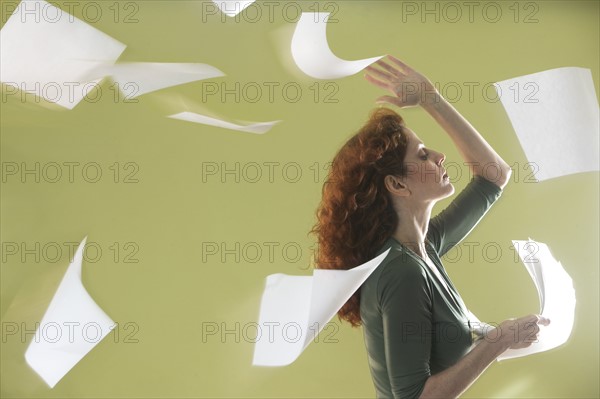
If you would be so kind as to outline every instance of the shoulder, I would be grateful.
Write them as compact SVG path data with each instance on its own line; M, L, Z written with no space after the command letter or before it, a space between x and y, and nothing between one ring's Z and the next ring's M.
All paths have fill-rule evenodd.
M361 316L394 312L410 304L410 308L421 303L423 308L428 308L431 303L432 293L432 286L427 273L422 264L415 259L400 246L392 240L387 242L387 248L391 248L390 252L384 260L365 282L361 288Z
M375 285L380 288L395 282L399 280L413 282L427 280L427 274L422 265L401 246L395 240L389 239L383 249L378 253L381 253L388 249L391 250L372 275L368 279L368 283L376 283Z
M422 265L406 252L401 252L383 266L380 275L379 287L383 288L387 286L401 284L406 284L423 283L427 282L427 274Z
M390 260L382 265L378 278L377 285L377 295L380 302L384 302L388 299L401 296L412 296L418 293L430 296L431 290L431 286L428 275L422 264L416 260L404 250L398 250Z
M409 256L404 249L392 240L388 240L386 244L378 254L379 254L389 249L389 253L381 263L369 277L366 281L364 285L377 292L380 287L398 278L409 278L413 279L418 276L420 269L420 265Z

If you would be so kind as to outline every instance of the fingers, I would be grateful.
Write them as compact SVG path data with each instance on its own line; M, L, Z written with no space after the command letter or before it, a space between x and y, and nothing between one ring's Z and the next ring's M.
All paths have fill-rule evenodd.
M528 347L533 343L538 342L539 335L540 331L540 326L546 326L550 324L550 319L539 315L531 315L524 317L523 330L528 333L523 341Z
M411 107L420 105L430 101L426 99L428 94L436 94L436 89L425 77L417 73L401 61L394 57L390 57L387 62L381 59L367 67L365 77L368 81L377 86L388 91L397 98L392 99L388 96L380 98L377 102L384 102L396 105L400 107Z
M387 80L391 80L395 78L392 74L376 69L371 65L366 68L366 70L370 73L371 73L381 79Z
M534 314L524 317L525 321L533 322L539 325L543 325L546 326L550 324L550 319L547 318L540 315Z
M524 323L523 327L523 331L527 334L525 338L524 337L524 342L530 343L538 341L537 340L539 331L540 331L539 327L537 323L538 322L531 321L529 322Z
M386 63L382 60L378 60L375 64L384 69L393 75L397 77L402 77L400 76L406 75L403 72L396 67L394 67Z
M384 82L379 80L372 76L367 74L365 74L365 78L371 83L383 89L388 90L388 86L387 83Z
M400 60L390 55L389 58L398 68L405 73L406 73L413 70L412 68Z
M515 349L526 348L539 341L539 335L541 330L541 326L547 326L551 323L548 318L535 314L531 314L517 319L510 319L505 321L497 328L502 337L511 340L510 348Z
M401 108L405 106L400 99L400 98L392 96L382 96L378 98L374 101L378 104L383 104L385 103L395 105Z
M547 318L540 316L539 319L538 324L542 325L547 326L550 324L551 320Z

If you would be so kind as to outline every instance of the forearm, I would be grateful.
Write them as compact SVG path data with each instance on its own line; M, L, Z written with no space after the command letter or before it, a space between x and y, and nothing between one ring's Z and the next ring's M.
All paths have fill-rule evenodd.
M443 371L428 378L426 382L420 398L455 398L462 394L483 372L496 358L508 348L508 345L500 341L492 342L487 340L483 340L478 344L466 355L453 366Z
M448 134L458 149L463 159L470 167L473 174L480 175L493 182L502 188L506 185L511 175L511 171L510 167L494 150L471 124L449 103L438 93L436 93L436 98L427 102L422 104L422 106Z

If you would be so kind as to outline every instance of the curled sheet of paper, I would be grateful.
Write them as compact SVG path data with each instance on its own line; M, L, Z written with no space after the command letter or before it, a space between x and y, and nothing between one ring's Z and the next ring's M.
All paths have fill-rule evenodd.
M272 274L267 277L265 289L262 298L258 325L264 333L257 337L252 365L265 366L286 366L296 360L305 349L343 305L388 255L389 249L377 257L357 267L347 270L332 270L316 269L312 276L291 276L283 274Z
M600 118L598 103L590 69L574 67L564 67L518 77L496 83L495 86L499 96L536 177L540 181L576 173L599 170L599 150Z
M52 389L89 351L90 351L114 328L115 323L92 299L81 282L81 273L83 253L86 237L80 244L59 286L47 309L25 354L26 361Z
M553 349L565 343L570 336L573 328L576 298L572 280L559 261L555 260L546 244L530 240L524 241L513 240L513 244L532 279L538 292L540 303L540 314L544 317L550 319L551 323L547 326L540 326L539 340L528 347L520 349L509 349L498 357L497 361L524 356Z
M334 79L341 78L355 74L365 68L372 63L382 58L382 56L367 59L351 61L347 61L339 58L332 52L328 44L326 34L326 23L330 13L302 13L297 25L292 39L291 48L292 55L296 64L303 72L312 77L318 79Z
M255 0L212 0L224 14L230 17L234 17L241 12L251 4L255 2Z
M120 63L112 65L106 65L96 68L92 73L98 76L110 76L127 98L134 98L144 94L169 87L200 80L223 76L223 72L212 66L206 64L194 63L160 63L138 62L133 62L129 63Z
M233 123L218 119L187 111L176 114L167 116L170 118L218 127L249 133L262 134L268 131L276 124L281 121L276 121L257 123L246 125L238 125Z
M34 94L68 109L74 108L102 79L102 75L91 76L91 72L96 66L115 62L124 50L126 46L100 31L56 7L42 0L23 0L17 7L0 32L0 80L15 90L7 91L7 95L18 95L19 90Z

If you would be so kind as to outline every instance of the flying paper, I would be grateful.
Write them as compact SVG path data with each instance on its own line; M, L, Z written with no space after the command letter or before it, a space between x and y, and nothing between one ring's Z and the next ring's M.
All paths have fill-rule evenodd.
M548 326L540 325L540 331L538 337L538 342L532 343L530 347L519 349L509 349L498 357L497 361L524 356L553 349L563 344L568 340L573 328L576 298L572 280L559 261L555 260L546 244L536 242L530 239L527 241L521 241L513 240L513 244L531 277L538 292L540 303L540 315L551 320Z
M282 274L272 274L267 277L265 290L262 297L259 321L259 325L264 333L257 337L254 354L253 365L268 366L285 366L294 362L342 306L363 283L388 254L389 249L370 261L349 270L332 270L316 269L312 276L293 276Z
M19 90L34 94L68 109L74 108L102 79L102 75L93 76L91 71L99 65L113 63L125 49L125 45L60 9L42 0L23 0L17 7L0 32L0 75L2 82L14 88L14 92L6 93L13 96Z
M343 60L334 55L330 49L327 41L326 32L326 21L328 20L330 13L302 13L297 25L292 39L291 50L293 58L298 67L305 73L310 76L317 79L336 79L352 75L360 71L372 63L383 57L381 56L367 59L352 61Z
M195 63L159 63L134 62L130 63L121 63L99 67L92 72L99 76L104 76L109 75L123 93L129 98L134 98L141 95L168 87L174 86L194 81L224 76L222 72L216 68L206 64Z
M234 17L241 12L256 0L213 0L213 1L223 13L230 17Z
M590 70L576 67L565 67L523 76L499 82L494 85L527 157L532 164L533 171L537 179L541 181L575 173L599 170L599 145L600 121L598 103Z
M218 119L187 111L168 116L170 118L218 127L250 133L262 134L268 131L276 124L281 121L276 121L257 123L246 125L238 125L233 123Z
M97 344L114 328L115 324L111 319L92 299L82 284L81 279L81 273L83 253L86 237L80 244L50 304L37 329L34 337L25 354L26 361L39 375L52 388Z

